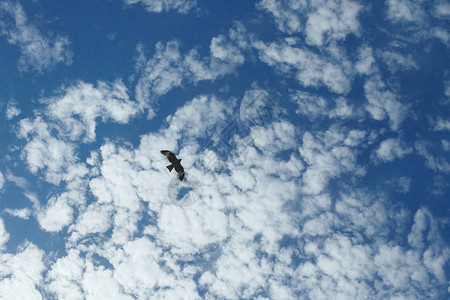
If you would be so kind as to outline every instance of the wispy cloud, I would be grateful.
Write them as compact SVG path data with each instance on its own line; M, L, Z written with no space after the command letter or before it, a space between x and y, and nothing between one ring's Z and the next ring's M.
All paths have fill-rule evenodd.
M184 55L179 51L180 43L174 40L166 43L159 42L156 46L154 55L151 58L147 59L141 47L138 48L140 55L137 66L138 74L138 81L136 85L136 99L140 102L142 106L149 109L148 117L153 117L155 113L153 105L159 97L166 94L173 88L182 86L186 83L194 83L205 80L213 81L217 78L234 72L237 67L243 64L245 60L239 48L229 39L223 35L219 35L211 40L210 49L210 55L206 57L200 57L197 49L193 49Z
M178 13L185 14L187 13L197 5L197 0L123 0L125 4L130 6L139 3L141 3L148 12L155 13L160 13L164 11L176 10Z
M66 37L58 36L52 38L40 31L33 23L29 21L21 4L8 1L4 1L0 3L0 16L3 16L2 21L0 23L1 34L5 36L9 44L16 45L20 48L21 56L19 57L18 66L20 71L34 71L39 73L43 73L52 68L59 63L64 63L68 65L72 64L72 53L69 49L70 40Z

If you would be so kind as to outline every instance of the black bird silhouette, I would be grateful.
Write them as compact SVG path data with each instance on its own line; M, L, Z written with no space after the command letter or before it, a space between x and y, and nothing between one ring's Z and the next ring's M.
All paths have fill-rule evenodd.
M178 174L179 180L182 181L183 181L184 175L185 175L183 166L180 163L182 159L177 159L177 157L171 152L167 150L163 150L159 151L165 156L166 156L171 163L171 165L165 166L169 169L170 173L174 167L175 169L175 170Z

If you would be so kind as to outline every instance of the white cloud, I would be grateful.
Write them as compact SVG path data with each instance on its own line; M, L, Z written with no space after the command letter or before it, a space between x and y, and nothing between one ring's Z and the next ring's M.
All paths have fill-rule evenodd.
M434 6L434 15L439 18L445 19L449 19L450 17L450 4L444 1L437 1Z
M139 77L136 87L136 99L140 102L143 107L148 107L160 97L176 87L182 86L186 82L194 83L204 80L209 80L213 81L217 78L233 72L236 68L244 63L244 57L236 46L223 35L219 35L211 40L210 49L210 55L207 57L200 57L197 49L192 49L186 54L180 53L179 49L180 43L177 41L171 41L165 44L161 42L157 43L154 55L151 59L146 59L141 50L138 67ZM153 107L150 107L149 118L154 116Z
M19 124L19 137L29 140L22 150L22 155L26 161L31 172L35 174L41 169L45 169L45 176L46 180L52 183L57 184L63 179L63 175L66 169L77 161L75 154L75 146L71 143L60 140L52 136L50 132L49 124L45 122L42 118L38 116L34 120L26 119L21 120Z
M17 108L17 104L15 101L9 100L11 101L8 101L6 110L5 112L7 121L8 120L10 120L17 116L21 113L21 110L18 106Z
M437 131L450 131L450 121L448 120L446 120L441 117L437 117L434 119L430 119L430 122L433 127L432 130Z
M46 281L49 291L57 295L58 298L63 299L74 299L74 300L83 298L83 294L81 289L80 284L84 270L84 261L80 257L80 252L71 248L67 254L67 255L56 260L51 267L46 277Z
M450 249L442 243L439 231L439 223L426 208L421 208L416 213L414 217L414 222L411 231L408 235L408 243L414 248L423 253L424 263L430 273L434 275L440 282L445 283L446 279L444 267L446 261L450 260ZM434 241L433 245L429 245L425 242Z
M200 266L180 267L175 261L191 259L193 253L206 256L209 247L217 247L223 243L228 244L224 260L234 259L236 242L251 245L256 234L260 233L264 243L270 245L264 251L277 252L277 243L283 235L294 230L282 208L283 203L294 196L295 183L276 179L265 173L270 172L275 176L298 176L303 165L294 154L287 162L276 157L277 153L293 147L293 126L285 121L275 122L265 130L261 127L257 127L259 138L272 141L277 146L271 149L259 141L260 149L265 155L254 156L246 144L242 144L242 159L226 161L233 173L229 175L212 173L204 174L193 165L187 153L200 150L195 145L195 139L204 137L204 130L182 130L180 125L190 119L193 127L203 124L212 128L223 122L229 107L213 98L197 97L180 109L168 119L169 124L158 133L143 135L139 149L127 149L108 142L101 148L101 158L97 163L101 171L97 178L91 179L91 188L96 200L81 212L77 223L71 229L79 242L69 244L104 257L114 266L114 272L111 268L96 267L95 259L88 259L82 277L75 280L84 283L79 286L63 276L57 279L57 273L52 274L50 285L53 291L62 295L64 286L76 295L78 290L85 295L94 295L97 291L88 281L97 276L114 291L120 290L136 297L144 298L155 293L153 287L159 287L158 295L177 297L184 294L197 298L196 284L191 279ZM193 140L178 151L180 156L187 159L185 166L190 169L190 174L199 177L202 186L200 200L193 206L185 208L171 204L167 196L167 183L173 176L164 169L165 159L158 151L163 147L176 150L176 145L164 145L160 142L175 135ZM133 237L137 232L137 222L145 213L141 204L142 200L148 204L151 213L156 215L157 224L148 226L144 231L152 236L152 241L146 238L137 239ZM100 234L107 237L98 244L89 246L89 233L93 239L98 233L81 228L104 228ZM251 256L242 252L242 257L252 262L247 274L254 274L252 270L260 272L256 252ZM231 236L237 236L243 225L247 233L231 244L226 239ZM240 190L232 182L244 188L251 197L243 204ZM100 218L101 211L96 208L109 206L110 217ZM252 183L242 186L242 176L253 177ZM235 209L236 205L240 208L236 218L229 214L228 209ZM264 282L261 277L251 290L256 291ZM284 288L274 288L281 283L276 279L273 289L281 294ZM111 234L103 232L108 228L102 224L107 224L112 227ZM142 267L136 269L137 261L145 262ZM255 276L247 276L245 282L251 282ZM239 285L239 281L233 278L230 284ZM224 273L220 280L231 280ZM99 224L93 225L99 218L104 221ZM170 266L171 272L160 266ZM242 269L240 261L235 270ZM212 252L211 263L216 260ZM80 261L74 256L74 261Z
M312 95L305 92L297 91L291 95L291 101L297 102L298 107L295 113L300 114L312 119L314 119L320 116L328 116L329 110L327 101L323 97Z
M308 1L304 0L296 1L283 0L279 1L275 0L262 0L257 4L257 8L270 12L275 19L278 29L289 34L299 33L303 30L306 36L306 40L310 45L321 46L327 42L345 39L347 35L352 34L359 35L359 22L357 18L362 6L356 2L345 0L334 0L318 1L312 0Z
M295 93L291 94L290 100L298 104L298 108L296 109L296 113L303 115L311 120L314 120L319 117L324 117L342 119L350 118L355 116L356 112L353 105L348 104L348 101L343 97L338 97L333 101L335 105L332 109L331 103L320 96L300 91L296 91Z
M182 58L181 54L178 49L179 45L178 42L172 41L164 45L161 42L156 45L156 51L153 57L147 61L143 67L142 74L136 86L136 99L142 102L140 103L149 101L150 97L160 96L165 94L174 87L180 86L182 81L186 75L182 73L186 72L180 62Z
M251 136L255 146L262 150L267 154L272 153L277 153L277 152L289 149L293 149L296 147L297 143L296 129L290 122L282 120L282 121L270 123L265 126L255 126L251 128L250 136Z
M0 251L4 250L6 242L8 241L10 236L8 232L6 230L4 224L3 219L0 218Z
M415 144L415 149L418 155L424 157L425 161L425 166L431 169L439 172L448 173L450 172L450 163L445 157L435 153L434 151L430 152L430 148L434 150L434 145L424 140L418 140Z
M364 86L365 95L369 103L366 107L367 110L375 120L381 121L387 117L389 120L391 129L395 131L399 129L401 122L407 117L409 106L398 101L396 95L387 89L380 77L376 75L367 80Z
M69 205L64 197L52 197L48 202L45 208L38 213L37 219L41 227L42 228L47 231L54 232L60 231L62 228L70 224L72 220L73 216L73 209Z
M37 111L35 117L22 120L17 129L26 144L22 153L32 173L43 172L58 192L42 207L37 194L26 192L34 207L3 212L25 218L33 213L43 230L57 232L67 228L66 250L47 254L28 243L15 254L2 253L0 257L0 297L11 298L22 292L21 298L94 299L108 297L114 299L210 299L261 298L284 299L307 298L316 299L443 298L448 286L445 270L449 260L449 249L439 233L447 220L435 218L424 207L410 213L385 187L406 193L411 188L411 177L388 177L377 186L364 187L365 175L374 165L364 165L371 145L380 144L373 152L374 159L389 161L403 157L414 150L398 138L378 141L388 130L367 128L361 111L364 105L375 120L388 119L392 130L399 130L408 109L384 84L379 76L372 50L368 45L359 49L356 66L348 61L343 50L334 46L311 50L292 37L281 42L261 42L246 34L238 24L230 32L230 42L225 34L211 39L209 56L200 57L198 48L182 54L178 42L159 43L151 59L139 57L136 93L139 104L129 100L127 88L120 81L93 85L82 82L61 90L58 95L42 100L46 110ZM312 118L323 116L328 124L305 129L302 122L287 120L270 93L255 86L244 94L239 110L235 99L225 100L213 95L200 95L187 102L164 119L160 128L141 135L138 145L115 140L95 141L97 121L126 124L143 109L152 110L154 101L176 87L232 73L244 60L243 50L258 50L261 59L282 74L295 78L303 85L319 89L324 87L337 94L349 93L354 74L370 75L364 88L368 102L362 103L351 94L348 99L321 91L322 98L300 92L293 95L299 105L298 112ZM296 32L327 16L321 27L307 33L312 44L332 44L350 34L358 34L354 1L277 2L265 0L258 5L272 12L281 30ZM182 159L187 175L184 183L178 183L176 174L166 171L167 159L159 153L160 149L170 149ZM419 140L415 146L416 153L425 157L427 165L442 173L446 158L435 155L433 145ZM171 199L170 192L193 186L198 197L193 206L183 207ZM9 238L0 218L0 249ZM310 19L299 10L304 2L315 18ZM7 171L5 177L19 185L30 188ZM345 8L334 7L350 3L348 19L344 20ZM217 162L212 168L204 168L209 159ZM285 19L299 15L299 23ZM214 142L203 152L202 146L210 141ZM274 109L261 117L267 106ZM450 147L443 141L438 150Z
M400 70L401 71L407 70L418 69L418 67L415 61L412 57L413 56L403 53L402 53L386 50L388 51L385 51L381 52L381 58L388 67L390 71L390 72L394 74Z
M0 282L0 297L4 299L42 299L41 293L39 292L38 287L42 282L42 274L45 269L44 260L44 252L31 243L26 243L15 254L3 253L0 256L0 275L2 279Z
M0 191L3 187L5 182L5 180L4 176L2 172L0 172Z
M90 204L84 212L78 216L76 224L70 227L70 231L74 231L71 236L71 240L75 241L80 238L92 233L103 233L107 231L111 226L110 222L111 222L112 207L109 205L103 205L96 203L92 203L94 204Z
M307 165L306 170L303 175L303 193L317 195L323 191L327 185L330 179L337 177L346 172L354 172L361 175L363 174L363 169L357 165L356 159L358 150L351 147L358 145L363 139L364 134L351 131L343 130L337 127L332 127L324 132L307 132L303 135L302 144L299 148L299 151Z
M358 114L355 111L354 106L350 104L348 104L348 102L345 98L341 97L339 97L335 99L336 106L329 113L329 117L332 118L339 118L343 119L352 117Z
M127 243L124 247L123 252L119 255L113 251L105 251L110 259L115 268L114 276L123 288L125 292L133 295L139 299L143 299L150 298L155 295L155 288L157 287L173 289L174 281L178 281L182 287L184 283L182 278L176 278L173 274L169 274L159 263L163 258L162 249L146 238L138 238L131 242ZM190 280L191 290L194 282ZM185 291L189 294L187 290Z
M313 45L319 46L323 45L325 41L343 40L349 34L359 35L359 22L357 18L362 6L356 2L345 0L330 0L328 1L311 1L311 5L314 6L314 11L308 13L306 25L306 32L307 42Z
M442 148L446 151L450 151L450 141L448 140L443 139L442 141L441 139Z
M257 3L257 8L265 10L271 13L274 17L278 28L282 31L290 34L298 32L302 29L301 19L297 11L301 7L305 6L304 1L295 1L297 2L292 1L286 2L274 0L262 0Z
M351 69L344 57L340 56L339 63L333 60L329 57L325 59L324 56L320 56L306 49L296 48L284 43L274 43L266 44L260 41L256 41L252 44L258 51L261 60L278 71L287 75L294 77L303 85L307 87L317 87L324 85L334 93L343 94L347 93L351 87L351 74L347 74Z
M28 184L27 180L23 177L16 176L14 175L8 170L6 174L6 180L12 182L18 187L24 189L26 189Z
M444 93L446 97L450 98L450 80L447 79L444 83Z
M448 48L450 45L450 33L445 22L448 17L448 5L441 1L432 1L435 3L429 3L430 7L422 0L389 0L388 2L387 19L399 29L401 33L399 37L412 43L419 43L423 41L434 37L440 39Z
M182 134L186 138L193 137L197 138L202 137L206 137L209 133L210 135L213 128L224 123L230 115L235 104L233 101L221 100L213 96L200 96L193 99L185 105L184 105L182 109L178 109L173 115L169 115L165 120L170 124L168 128L168 134L176 137Z
M319 214L326 206L318 208L317 197L310 199L306 198L304 203L316 208L316 210L309 209L303 213L305 218L315 220L318 227L308 227L314 229L314 239L303 237L298 246L304 255L301 262L293 275L294 281L289 284L293 286L298 285L298 290L312 298L388 298L401 295L411 298L436 297L444 295L442 288L448 283L442 280L442 264L437 268L439 262L448 261L448 247L443 246L437 228L437 221L424 209L419 209L416 214L415 221L410 231L411 240L424 241L425 237L435 247L423 242L423 248L415 248L390 244L388 234L398 235L392 228L403 229L410 221L410 217L403 211L394 212L379 195L374 195L373 191L359 191L353 190L342 193L335 203L336 211L323 216ZM434 248L432 263L428 263L424 254ZM423 223L420 218L425 210L427 220ZM301 233L310 234L309 230ZM428 228L423 224L431 224ZM320 230L324 226L329 228Z
M30 209L28 208L24 208L20 209L5 209L4 211L10 215L13 216L27 220L31 215L32 214Z
M406 176L401 176L403 177L397 177L387 181L386 182L388 185L394 187L397 192L402 193L407 193L410 191L411 183L411 178Z
M134 299L133 297L125 294L121 292L121 288L117 280L113 276L113 272L109 269L105 269L103 266L97 267L90 262L87 262L85 272L83 277L82 282L83 289L85 293L85 298L90 299L100 299L104 298L113 299L126 300L130 300Z
M141 3L145 8L149 12L156 13L160 13L163 11L176 10L178 13L185 14L187 13L197 5L196 0L122 0L128 5L133 5L137 3Z
M0 5L0 14L8 14L12 19L4 18L5 21L0 24L1 34L6 36L9 44L20 46L21 55L18 64L19 70L24 71L34 71L41 73L52 68L59 63L64 63L68 65L72 64L72 54L68 47L70 42L66 37L56 36L52 38L40 32L38 28L29 21L20 3L13 3L9 1L3 1Z
M448 47L450 47L450 32L444 28L440 27L436 27L438 28L433 28L429 31L431 31L431 36L435 37L439 39Z
M390 138L381 142L379 147L375 150L374 154L375 158L381 160L385 162L403 158L406 155L412 153L413 149L412 147L408 147L405 143L398 138Z
M129 99L127 89L121 81L116 81L111 84L99 81L96 88L92 84L81 82L62 90L60 95L43 100L46 105L46 109L45 114L49 119L48 123L54 122L53 126L57 127L59 136L66 137L70 140L77 141L81 139L85 142L91 142L95 140L95 134L96 122L99 117L102 122L112 121L121 124L127 124L138 112L137 104Z
M390 297L400 293L419 298L428 295L440 295L436 290L442 287L442 267L448 259L446 247L439 247L439 233L432 230L429 242L434 248L415 248L397 245L396 240L408 234L411 218L404 209L390 208L389 201L377 193L339 185L337 196L323 194L330 180L351 174L365 174L356 161L359 151L365 147L369 134L362 130L332 126L327 130L303 134L303 143L298 152L294 151L298 138L295 126L284 119L267 119L263 126L247 123L252 140L238 134L234 139L235 151L229 148L230 159L215 151L222 168L209 174L196 163L196 156L201 150L197 139L207 138L207 132L221 124L230 112L228 107L214 97L200 96L177 110L160 130L142 136L139 147L119 145L111 141L105 142L92 164L100 172L90 180L94 200L85 208L80 208L80 216L71 228L73 236L67 254L51 266L46 285L56 296L71 298L95 297L103 289L107 288L111 298L146 298L153 296L160 298L201 298L197 290L205 291L204 298L257 298L259 294L272 298L282 297L295 298L300 294L312 298L369 298ZM201 182L199 201L189 208L173 205L167 195L168 183L175 177L165 169L166 160L158 151L167 147L186 161L185 168ZM145 217L152 221L140 232L138 225ZM308 173L316 172L318 183L308 179ZM411 230L415 236L424 231L418 225ZM185 131L182 127L189 119L192 115L192 123ZM193 129L203 123L209 130ZM403 285L406 279L413 285Z
M27 143L21 152L33 174L39 171L44 169L46 180L56 185L62 180L69 180L71 169L79 160L76 154L76 140L86 143L95 141L96 122L99 118L104 122L111 120L122 125L129 122L132 117L138 113L137 103L129 100L126 87L119 80L111 84L99 82L96 88L89 84L82 82L62 90L60 95L42 100L46 106L42 116L39 111L34 119L26 118L19 121L18 137L26 139ZM74 177L83 176L82 174Z
M358 49L358 60L356 64L355 65L356 70L361 74L370 75L377 71L376 62L373 54L373 50L370 46L364 45Z
M175 251L181 251L187 253L194 253L203 247L209 244L219 242L223 240L227 237L227 219L224 213L216 209L211 210L207 205L196 205L186 210L179 206L171 205L165 205L161 210L158 222L158 226L161 231L160 239L169 244L176 247Z
M388 17L391 21L396 22L419 22L423 21L426 15L421 6L422 0L414 0L410 1L406 0L388 0Z

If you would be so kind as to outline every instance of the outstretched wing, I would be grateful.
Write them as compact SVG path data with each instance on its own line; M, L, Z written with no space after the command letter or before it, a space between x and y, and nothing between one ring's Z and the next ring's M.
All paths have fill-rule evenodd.
M167 157L170 162L173 163L177 161L177 159L175 155L171 152L167 150L161 150L160 153Z
M178 174L179 180L182 181L183 181L184 175L185 175L184 170L184 168L180 165L182 164L175 166L175 169Z

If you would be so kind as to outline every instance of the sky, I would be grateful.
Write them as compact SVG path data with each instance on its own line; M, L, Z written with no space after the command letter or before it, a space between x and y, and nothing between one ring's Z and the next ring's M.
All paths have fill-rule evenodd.
M259 0L255 1L149 0L58 1L50 0L0 0L0 269L0 299L449 299L450 289L450 3L444 0ZM179 183L176 173L167 171L168 160L160 153L165 148L181 158L187 177Z

